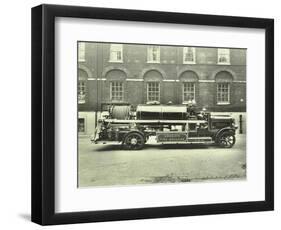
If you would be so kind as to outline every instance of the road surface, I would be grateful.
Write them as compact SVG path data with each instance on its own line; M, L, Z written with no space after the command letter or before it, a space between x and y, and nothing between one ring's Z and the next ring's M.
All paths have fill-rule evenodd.
M168 145L156 144L153 140L149 141L143 150L135 151L124 151L120 145L97 145L90 143L89 138L83 137L79 137L78 174L78 187L99 186L128 185L162 183L175 183L214 180L223 180L246 179L246 135L237 135L236 140L236 144L230 149L223 149L216 146L196 145L176 145L172 144Z

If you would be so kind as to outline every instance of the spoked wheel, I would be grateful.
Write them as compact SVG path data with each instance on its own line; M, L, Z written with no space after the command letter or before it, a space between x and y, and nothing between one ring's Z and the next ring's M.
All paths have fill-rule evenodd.
M222 134L219 138L218 142L221 147L226 148L230 148L235 144L236 140L235 136L234 134L229 132L226 132Z
M129 133L125 138L123 144L124 148L127 150L139 150L143 148L144 144L145 143L144 138L141 134L137 133Z

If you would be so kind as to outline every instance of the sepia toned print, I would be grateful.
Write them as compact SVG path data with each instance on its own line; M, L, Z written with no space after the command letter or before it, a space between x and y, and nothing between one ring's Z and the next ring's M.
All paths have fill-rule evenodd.
M78 187L135 185L165 183L179 183L239 180L246 179L246 58L247 49L239 48L179 46L167 45L132 44L90 42L78 41L77 45L78 57L77 84L78 106Z

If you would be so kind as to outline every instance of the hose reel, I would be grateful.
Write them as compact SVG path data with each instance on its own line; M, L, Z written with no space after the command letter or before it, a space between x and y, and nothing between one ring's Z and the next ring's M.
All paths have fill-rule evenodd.
M131 106L129 105L112 105L110 108L109 113L110 111L110 117L113 119L126 120L130 118L130 116Z

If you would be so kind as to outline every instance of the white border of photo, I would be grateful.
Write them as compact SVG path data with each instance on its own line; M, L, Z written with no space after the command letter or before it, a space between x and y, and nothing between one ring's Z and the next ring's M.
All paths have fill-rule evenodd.
M118 209L187 205L255 201L265 201L265 59L265 29L249 29L228 27L203 26L157 23L129 22L121 21L63 18L56 18L55 29L55 111L55 133L56 137L55 144L55 212L73 212ZM247 176L246 180L223 181L208 183L190 183L151 185L99 187L77 188L77 41L87 41L153 44L222 47L247 48Z

